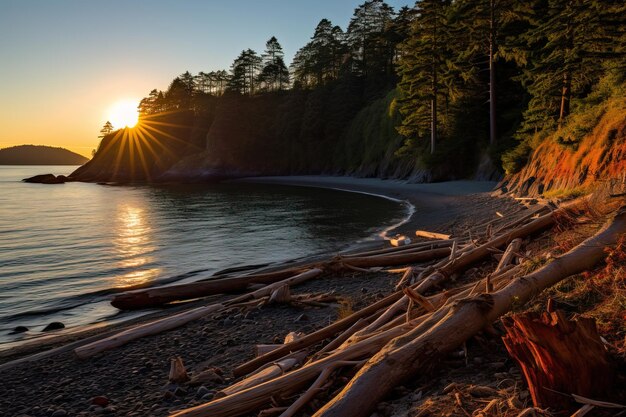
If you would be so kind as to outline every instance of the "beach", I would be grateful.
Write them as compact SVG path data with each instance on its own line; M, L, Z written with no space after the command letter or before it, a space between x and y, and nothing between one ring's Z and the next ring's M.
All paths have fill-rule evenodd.
M233 382L231 372L234 367L252 358L255 345L280 343L289 332L310 333L334 321L348 310L353 312L391 293L399 277L382 271L363 273L356 272L339 274L325 273L320 277L294 288L294 294L331 293L338 300L323 307L268 306L250 311L224 311L193 321L182 327L154 336L141 339L82 361L76 360L68 344L73 348L83 344L82 339L89 337L93 340L120 329L190 308L221 301L228 296L214 296L170 308L123 323L82 330L46 342L22 347L2 353L0 369L1 379L0 388L5 394L0 400L0 414L7 415L49 416L105 414L137 416L153 415L162 417L173 411L206 402L215 392ZM491 197L487 192L493 184L462 182L422 185L380 180L324 177L294 177L290 178L254 178L240 181L322 187L375 194L409 202L415 209L413 216L389 234L414 232L417 228L446 233L460 233L472 224L495 217L495 212L514 209L518 204L511 200ZM213 368L220 378L197 386L171 386L168 382L170 358L181 356L188 370L196 373ZM59 349L53 354L43 353L33 360L19 358L52 348ZM370 248L390 247L386 241L368 242ZM93 403L94 397L105 397L108 403L102 406ZM464 190L483 192L463 195Z

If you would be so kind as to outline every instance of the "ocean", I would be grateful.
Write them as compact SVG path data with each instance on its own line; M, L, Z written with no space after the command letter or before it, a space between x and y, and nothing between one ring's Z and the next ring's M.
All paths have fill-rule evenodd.
M396 202L370 195L323 189L274 185L245 184L159 185L110 186L84 183L49 185L23 183L20 179L43 173L68 174L76 168L67 166L0 166L0 350L44 334L42 330L49 323L59 321L69 327L123 320L138 314L118 311L109 304L112 294L130 287L192 281L209 277L219 271L227 268L270 263L339 250L358 241L373 239L381 230L406 217L406 207ZM29 328L27 333L11 334L17 325Z

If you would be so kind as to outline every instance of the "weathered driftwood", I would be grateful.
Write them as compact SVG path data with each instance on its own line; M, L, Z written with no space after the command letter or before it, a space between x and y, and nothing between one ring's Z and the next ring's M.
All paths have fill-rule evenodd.
M176 357L171 359L170 364L169 381L177 383L182 383L188 381L189 377L186 371L183 361L181 357Z
M433 249L429 250L387 255L382 255L363 257L339 258L334 261L340 265L343 264L348 264L352 266L363 268L367 267L388 266L393 266L414 263L424 262L448 256L450 253L450 247L445 247L443 248Z
M549 407L557 412L566 411L573 412L577 406L572 398L560 393L575 394L593 398L601 398L611 391L614 386L614 369L598 333L593 319L581 317L574 321L569 321L562 311L557 311L540 314L529 312L502 319L507 332L503 339L507 350L520 366L527 382L534 406L542 408Z
M397 292L373 304L358 311L343 319L303 337L302 339L281 347L264 355L246 362L233 370L233 374L237 377L247 374L257 369L265 364L282 357L290 353L315 344L333 336L347 329L360 319L367 317L379 310L387 307L392 304L402 296L402 292Z
M451 235L433 232L421 230L418 230L415 232L416 236L421 237L435 239L445 240L450 239Z
M506 267L512 263L515 257L518 253L521 247L522 243L522 239L516 238L510 243L501 258L493 274L497 274L500 272Z
M202 416L221 417L228 417L240 415L257 409L265 404L274 396L280 393L295 393L305 387L309 381L318 376L326 368L336 362L357 360L371 356L389 341L398 336L403 334L416 325L417 321L414 320L373 336L365 341L354 344L344 349L339 350L328 356L274 379L250 388L196 407L177 412L172 416L181 417L198 417Z
M421 327L423 331L439 321L445 315L440 312L435 312L413 319L407 323L402 322L390 327L380 329L365 340L357 340L349 344L345 344L335 351L327 352L328 356L310 363L302 368L275 379L267 384L263 384L239 393L231 397L181 412L179 416L233 416L252 411L266 403L273 395L300 388L335 361L352 360L370 356L374 352L378 351L381 344L403 334L417 326ZM376 312L385 306L379 302L362 311ZM388 297L384 304L389 305L399 296L399 292ZM447 297L443 295L438 295L430 298L431 303L435 303L438 297L443 303ZM327 328L320 331L326 332Z
M212 305L200 307L174 315L136 326L120 332L108 337L79 347L74 350L75 355L81 359L85 359L103 351L115 348L123 345L131 341L144 337L161 333L181 326L193 320L203 317L224 307L222 304L212 304Z
M345 366L352 366L362 364L362 361L338 361L333 363L323 370L315 381L307 391L301 396L278 417L292 417L305 405L314 398L315 395L320 391L331 375L337 368Z
M589 270L605 258L604 248L615 244L626 231L626 209L622 208L612 221L600 232L549 264L534 272L514 280L504 288L491 294L484 294L471 298L457 301L446 309L441 309L432 316L439 316L439 311L445 311L445 315L431 328L425 333L422 325L395 339L369 360L344 389L332 400L314 415L318 417L345 417L368 416L380 400L393 388L412 376L422 373L432 367L441 356L455 349L486 326L508 311L515 305L523 304L543 290L574 274Z
M275 290L285 285L296 285L310 279L314 278L323 272L319 269L312 269L273 284L268 285L263 288L250 293L239 296L221 304L214 304L197 308L130 328L107 338L96 341L73 350L78 357L84 359L106 350L112 349L123 345L133 340L156 334L179 327L189 322L219 310L225 307L248 301L252 299L257 299L268 296Z
M268 303L270 304L274 303L278 304L285 303L291 301L291 294L289 285L284 285L272 291L272 292L269 298Z
M257 344L255 347L255 355L258 357L277 349L283 346L283 344Z
M272 380L288 371L302 362L306 356L306 352L299 352L289 357L276 362L262 369L237 383L226 388L218 392L214 397L218 398L224 397L260 384Z
M285 270L261 274L219 279L182 284L131 291L115 295L111 303L114 307L124 310L131 310L142 309L159 306L170 302L198 298L211 295L246 291L251 284L266 284L273 283L302 272L305 268L290 268Z
M370 256L405 252L419 250L426 250L444 247L448 247L452 245L452 240L437 240L434 241L414 243L401 247L394 247L356 253L346 254L340 255L345 258Z
M493 286L491 282L491 276L495 276L504 272L508 269L510 269L514 266L511 265L520 248L522 244L522 239L516 238L510 243L501 258L495 270L491 275L486 278L485 292L489 293L493 291Z
M494 248L498 248L508 244L515 239L524 237L540 231L552 226L555 222L555 213L562 213L566 209L560 209L556 211L540 217L518 228L503 234L478 247L465 251L459 256L442 267L437 269L423 280L415 290L422 294L431 288L441 284L454 274L464 270L473 264L489 256Z

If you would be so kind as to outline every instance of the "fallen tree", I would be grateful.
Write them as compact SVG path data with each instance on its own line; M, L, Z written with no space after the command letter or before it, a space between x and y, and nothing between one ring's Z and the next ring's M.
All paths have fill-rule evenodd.
M262 297L268 297L276 290L284 286L296 285L320 275L323 272L319 269L312 269L294 276L264 287L253 292L245 294L222 303L199 307L191 310L182 312L172 316L167 317L133 327L103 339L79 347L74 350L75 355L81 359L85 359L103 351L108 350L124 345L129 342L140 338L156 334L179 327L193 320L200 318L229 306L233 306L251 300L258 299Z
M435 326L426 333L422 333L419 327L392 341L366 363L363 367L340 393L314 415L317 417L353 417L370 415L378 402L394 388L410 377L429 370L439 358L455 349L472 336L507 312L515 305L522 305L545 289L572 275L591 269L606 257L604 250L607 246L613 246L626 231L626 208L622 208L611 222L594 236L588 239L564 255L538 270L514 280L504 288L491 294L482 294L472 298L461 300L448 307L446 314Z
M340 393L315 415L319 417L339 416L346 417L369 415L380 400L392 389L406 379L430 369L445 354L455 349L515 306L521 305L544 289L571 275L590 269L604 258L604 247L611 245L626 231L626 212L621 210L612 222L596 235L541 269L513 280L507 285L490 294L473 295L480 282L471 290L465 290L461 299L458 294L447 301L436 311L414 318L407 312L407 321L397 324L398 317L388 324L371 333L367 338L344 344L321 358L279 377L228 396L175 414L175 416L234 416L251 412L269 403L273 396L292 394L306 387L309 382L340 361L350 361L371 358Z
M130 291L116 295L110 303L115 307L122 310L134 310L154 307L175 301L198 298L216 294L239 292L246 290L251 284L270 284L302 272L305 268L292 268L264 274L246 275L238 277L226 278L160 287Z

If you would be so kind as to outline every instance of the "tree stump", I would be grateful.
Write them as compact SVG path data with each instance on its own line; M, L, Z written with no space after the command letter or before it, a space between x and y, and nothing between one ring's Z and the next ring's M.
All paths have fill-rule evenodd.
M529 312L502 319L507 333L502 339L510 355L515 359L522 369L535 407L547 408L559 412L573 412L577 407L570 394L576 394L590 398L601 399L611 392L615 375L608 356L596 328L595 320L581 317L574 321L569 321L561 310L541 314Z

